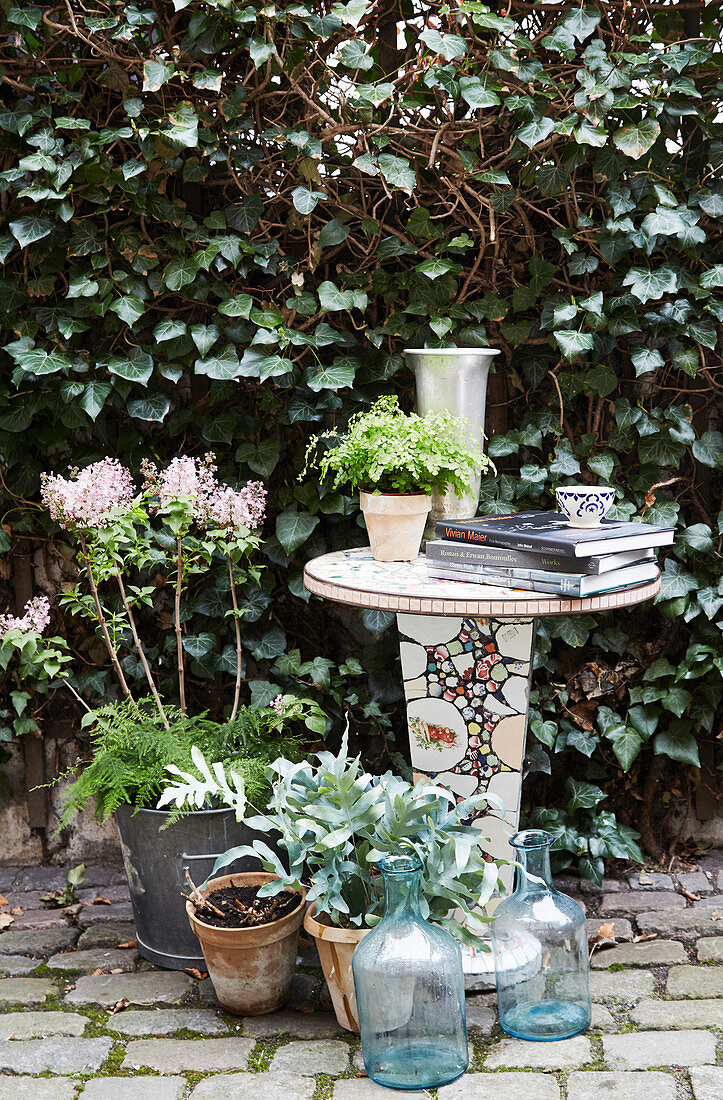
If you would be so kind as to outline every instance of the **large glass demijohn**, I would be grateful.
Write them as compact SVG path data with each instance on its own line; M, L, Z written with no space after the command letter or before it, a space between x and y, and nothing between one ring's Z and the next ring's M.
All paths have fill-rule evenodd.
M541 830L528 830L516 833L510 841L519 863L515 893L498 905L491 925L500 1023L506 1033L523 1039L545 1041L568 1038L588 1028L591 1017L588 950L585 915L578 902L556 890L551 881L550 852L553 836Z
M364 1064L369 1079L389 1088L416 1090L440 1086L459 1078L468 1067L464 982L460 945L448 932L422 919L419 903L419 874L421 863L416 855L387 857L378 862L384 881L386 905L383 919L357 945L352 962Z

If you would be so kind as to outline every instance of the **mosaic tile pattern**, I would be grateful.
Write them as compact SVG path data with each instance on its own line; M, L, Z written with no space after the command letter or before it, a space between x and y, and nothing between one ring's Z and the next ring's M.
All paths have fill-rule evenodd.
M398 614L398 624L412 763L415 773L443 783L462 798L476 792L495 794L504 803L506 824L514 830L518 822L534 631L534 619L511 620ZM493 854L509 857L506 833L496 816L490 814L480 821L480 828L489 835Z

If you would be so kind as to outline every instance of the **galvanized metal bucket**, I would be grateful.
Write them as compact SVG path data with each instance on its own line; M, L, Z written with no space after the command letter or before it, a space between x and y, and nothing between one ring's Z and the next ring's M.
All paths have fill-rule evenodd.
M170 813L164 810L138 809L125 804L117 808L115 816L132 904L139 952L145 958L159 966L171 969L205 968L199 942L190 926L181 892L189 892L183 868L188 867L195 883L199 885L207 879L218 855L239 844L249 844L260 835L237 821L233 809L191 811L166 828ZM228 872L260 871L260 861L246 858L229 865ZM262 837L272 848L276 838Z
M488 373L494 357L500 353L498 349L482 348L446 348L442 349L405 349L404 354L416 378L417 408L420 416L432 412L448 412L465 418L471 425L469 437L482 445L484 433L487 383ZM461 498L451 490L443 495L433 494L431 516L432 521L471 518L477 513L481 478L478 472L472 479L466 493Z

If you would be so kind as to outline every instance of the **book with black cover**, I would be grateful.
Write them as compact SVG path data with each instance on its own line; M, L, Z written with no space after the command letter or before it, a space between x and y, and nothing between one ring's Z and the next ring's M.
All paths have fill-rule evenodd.
M550 572L569 572L573 563L569 555L557 553L540 553L466 542L453 542L448 540L438 539L426 543L425 553L428 561L454 566L458 564L482 565L490 567L546 570ZM651 548L577 559L574 563L577 571L592 574L600 574L645 560L653 560L654 552Z
M536 591L579 598L653 580L658 576L658 569L654 562L645 562L599 575L552 573L536 570L487 568L483 566L453 566L428 560L427 569L429 576L444 579Z
M581 528L571 527L566 516L559 512L526 511L502 516L477 517L471 520L439 521L434 528L438 539L457 542L466 542L535 552L560 554L575 558L669 545L673 542L674 528L648 524L609 520L602 520L601 525L594 528Z

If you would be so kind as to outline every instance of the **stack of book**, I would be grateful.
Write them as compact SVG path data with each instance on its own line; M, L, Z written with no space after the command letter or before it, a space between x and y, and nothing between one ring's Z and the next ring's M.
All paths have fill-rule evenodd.
M426 545L426 563L429 576L580 597L654 580L658 573L654 549L673 543L674 528L649 524L604 520L596 528L575 528L563 513L534 511L464 520L437 522L435 530L437 538Z

